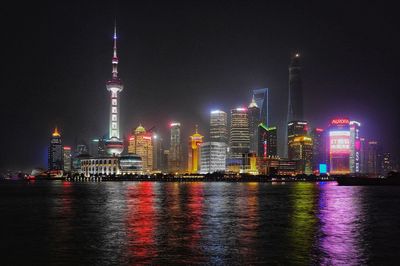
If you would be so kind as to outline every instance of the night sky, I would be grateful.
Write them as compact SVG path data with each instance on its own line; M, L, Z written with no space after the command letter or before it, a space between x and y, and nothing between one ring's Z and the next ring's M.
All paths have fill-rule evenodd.
M56 124L60 129L64 144L71 145L82 140L87 141L108 132L109 97L104 83L111 78L112 37L114 18L117 18L118 29L119 75L126 86L121 95L121 128L126 135L141 122L146 128L155 126L164 139L168 139L168 124L172 121L182 122L183 140L185 146L189 134L198 123L201 134L208 136L209 111L217 107L228 112L232 108L249 103L251 88L266 87L270 88L270 125L277 125L282 137L287 108L288 76L289 56L298 50L302 57L305 118L314 126L326 127L333 116L347 116L362 123L362 133L366 138L381 141L384 151L398 152L400 147L399 88L398 75L400 46L397 8L383 3L320 1L241 1L143 1L139 2L63 1L35 2L29 5L16 1L2 8L2 47L3 66L1 88L1 114L4 121L1 132L0 168L10 167L26 169L38 166L47 167L47 147L52 129ZM280 137L280 152L283 143Z

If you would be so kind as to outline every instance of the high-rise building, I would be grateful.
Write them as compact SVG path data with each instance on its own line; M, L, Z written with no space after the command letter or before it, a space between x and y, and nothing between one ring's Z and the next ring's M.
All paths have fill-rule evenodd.
M367 162L368 171L367 173L372 176L377 176L375 175L381 174L380 148L378 142L376 141L368 141Z
M261 88L259 89L254 89L253 92L253 98L256 104L259 108L260 114L260 122L264 123L268 128L269 124L269 101L268 88Z
M112 64L112 79L107 82L106 86L111 95L111 100L109 120L109 138L106 142L106 148L109 155L115 156L119 156L122 152L124 148L124 144L120 137L120 111L119 94L123 89L123 84L121 80L118 76L118 65L117 46L117 42L116 25L114 28L114 34L113 38L114 42Z
M360 172L366 174L364 173L368 173L367 154L367 144L365 138L360 137Z
M360 173L361 171L360 164L361 156L360 151L361 147L360 136L360 129L361 123L360 123L356 121L350 121L350 172L353 173Z
M326 153L327 155L326 141L326 137L324 129L320 128L314 128L311 132L311 138L313 142L312 163L312 171L315 172L319 172L321 164L325 165L327 164L327 160Z
M204 174L218 172L224 172L226 169L226 156L227 144L223 142L206 142L202 143L200 151L201 152L200 169L200 173Z
M260 123L258 127L258 139L257 156L260 157L264 158L277 157L277 128L275 127L266 127L265 123Z
M226 112L219 110L212 110L210 114L210 141L215 142L220 142L227 143L228 141L227 120L227 116Z
M289 142L289 146L288 148L290 152L290 154L291 160L295 160L299 162L298 165L298 169L300 173L307 174L311 174L312 172L312 161L313 143L311 137L305 136L298 136Z
M300 55L297 53L292 56L290 65L289 66L289 82L288 103L288 107L286 125L294 121L300 121L304 120L303 113L303 92L301 74ZM287 156L289 151L287 145L285 145L285 150L284 155ZM287 140L289 132L286 132L286 137Z
M258 145L258 126L260 123L260 109L255 101L255 99L253 95L252 101L248 107L248 112L249 130L250 150L251 153L257 153Z
M248 154L250 149L249 125L248 117L248 113L246 108L237 108L231 110L231 115L230 138L230 153L229 158L242 158L244 154Z
M382 171L384 175L386 175L390 172L394 170L395 170L394 165L393 159L391 155L391 153L385 152L387 153L383 153L382 158Z
M161 136L157 134L153 134L153 169L157 171L166 171L166 161L164 161L164 153L163 140Z
M295 151L291 150L290 147L290 143L292 143L296 137L307 137L308 135L308 123L305 121L293 121L289 123L288 122L287 135L288 155L289 160L293 160L298 156L295 156Z
M200 169L200 146L203 142L203 136L198 133L198 129L196 125L196 130L194 134L189 137L189 141L188 160L188 172L191 173L198 173Z
M71 152L71 147L68 146L64 146L63 149L63 159L64 171L66 172L70 172L71 170L72 157Z
M348 118L335 118L337 119L332 119L329 128L329 166L331 174L349 174L350 172L350 122Z
M63 149L62 145L61 136L59 132L58 133L58 128L56 127L53 132L50 140L50 144L48 152L48 169L51 170L63 170L63 165L64 161L63 154Z
M153 152L152 137L151 133L147 132L145 128L140 124L133 132L132 136L129 139L128 154L135 154L141 157L142 161L142 167L143 171L153 171Z
M183 158L181 140L181 124L176 122L170 124L171 135L169 136L171 137L170 142L170 148L168 154L168 167L170 172L179 172L183 170Z

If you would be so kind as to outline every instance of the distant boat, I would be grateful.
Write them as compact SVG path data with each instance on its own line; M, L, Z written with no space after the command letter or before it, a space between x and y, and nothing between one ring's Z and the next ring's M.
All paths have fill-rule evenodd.
M357 176L342 176L337 178L337 181L339 185L344 186L396 186L400 185L400 174L396 172L392 172L386 177L379 177Z

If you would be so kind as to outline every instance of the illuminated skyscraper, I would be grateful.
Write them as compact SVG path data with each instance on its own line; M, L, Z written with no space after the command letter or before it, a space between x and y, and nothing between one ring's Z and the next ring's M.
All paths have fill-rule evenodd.
M219 110L212 110L210 114L210 141L227 143L228 141L227 120L227 116L226 112Z
M350 128L349 126L350 122L348 118L335 118L337 119L332 119L329 128L329 166L331 174L350 174Z
M251 153L257 153L258 147L258 126L260 123L260 109L255 101L255 99L253 95L252 101L248 107L248 111L249 129L250 150Z
M293 160L299 156L295 156L296 151L291 150L290 145L294 140L295 138L300 137L307 137L308 135L308 123L305 121L293 121L288 124L287 132L288 136L287 135L288 155L289 160Z
M244 154L249 153L250 147L249 124L248 117L248 113L246 108L237 108L231 110L231 116L230 139L230 158L242 158Z
M153 134L153 170L160 171L165 171L167 167L166 168L166 164L167 162L163 159L165 158L164 153L163 141L162 137L158 134Z
M365 174L366 173L368 172L368 164L367 162L368 160L367 156L368 158L367 150L368 152L367 145L365 138L360 137L360 172Z
M286 125L288 125L292 122L297 121L304 121L303 112L303 92L301 74L300 56L297 52L291 59L291 62L289 66L289 83L288 102L287 121ZM289 146L285 145L285 156L288 155L288 147ZM290 134L287 130L285 139L287 139Z
M258 139L257 156L265 159L271 157L276 157L277 155L277 128L275 127L266 127L266 125L262 123L260 123L258 127Z
M200 153L201 151L201 159L200 161L201 165L200 169L200 173L204 174L218 172L224 172L226 169L226 156L227 144L223 142L206 142L201 145Z
M151 133L146 132L145 128L140 124L134 131L132 135L129 139L128 153L135 154L141 157L142 161L142 167L143 171L153 171L153 152L152 137Z
M191 173L198 173L200 169L200 146L203 142L203 136L198 133L198 129L196 125L196 133L189 137L189 141L188 162L188 172Z
M379 145L377 141L369 141L368 143L367 160L368 174L372 176L375 176L381 173L380 151L380 149Z
M394 170L395 170L394 165L393 159L390 153L384 153L382 156L382 171L384 175L386 175L390 172Z
M66 172L70 172L71 170L72 157L71 154L71 147L67 146L64 146L63 149L63 159L64 171Z
M269 99L268 88L261 88L259 89L254 89L253 92L253 98L256 104L259 108L260 114L260 122L264 123L268 128L269 124Z
M311 132L311 138L313 142L312 166L313 173L314 172L318 172L320 169L320 164L322 164L326 165L327 163L327 157L326 136L325 131L321 128L314 128Z
M63 165L64 161L63 154L63 149L62 145L61 136L59 132L58 133L58 128L56 127L53 132L50 140L50 144L48 152L48 169L51 170L63 170Z
M291 160L294 160L299 161L298 168L299 172L300 172L304 174L311 174L312 172L312 161L313 143L311 137L305 136L300 136L293 138L289 143L289 149L291 157Z
M181 124L176 122L170 124L171 135L170 144L170 148L168 154L168 167L170 172L179 172L183 170L183 168L182 164L183 158L181 142L181 131L180 133Z
M355 121L350 121L350 172L353 173L360 173L361 171L360 163L361 159L361 155L360 152L361 148L360 135L360 128L361 124L359 122Z
M122 152L124 148L124 144L120 137L120 114L119 93L123 90L123 86L122 82L118 76L118 67L117 44L117 40L116 25L114 28L114 37L113 35L114 42L112 64L112 79L107 82L106 86L111 95L111 100L109 120L109 138L106 143L106 148L109 155L115 156L119 156Z

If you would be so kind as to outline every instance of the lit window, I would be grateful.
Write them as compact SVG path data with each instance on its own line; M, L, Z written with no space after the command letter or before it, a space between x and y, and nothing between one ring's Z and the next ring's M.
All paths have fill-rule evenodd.
M117 107L112 107L112 113L117 113Z
M117 105L117 99L112 99L112 105Z

